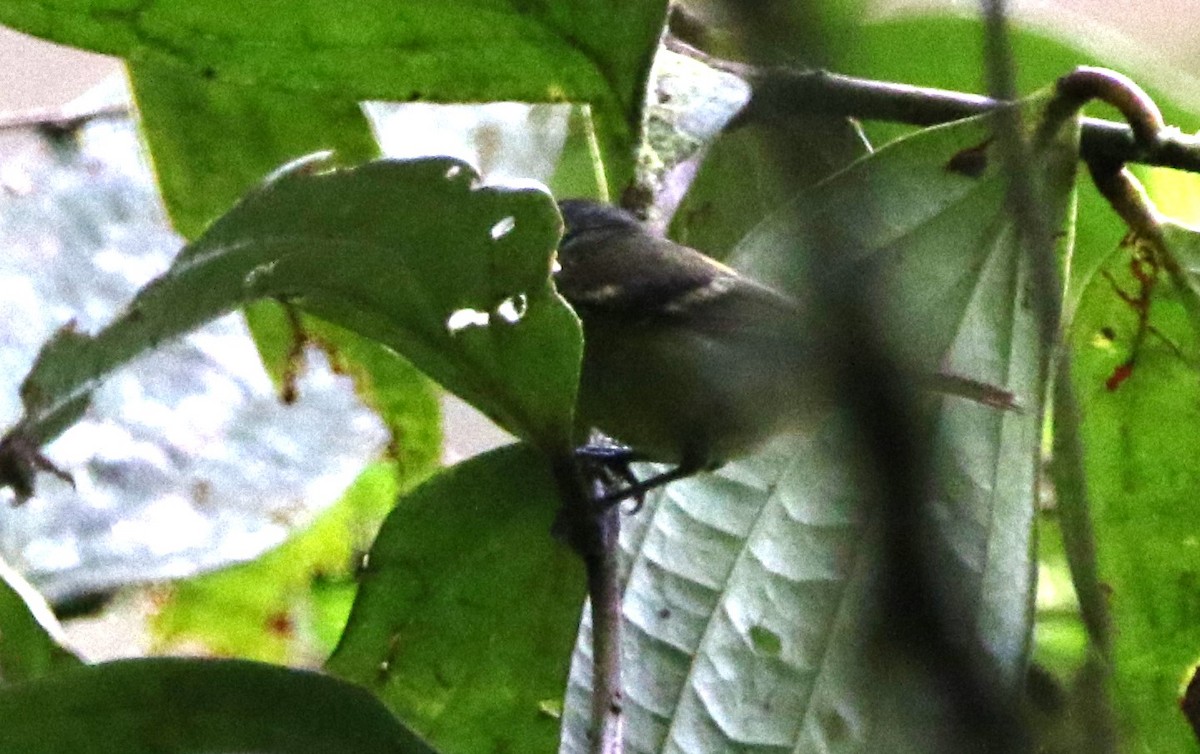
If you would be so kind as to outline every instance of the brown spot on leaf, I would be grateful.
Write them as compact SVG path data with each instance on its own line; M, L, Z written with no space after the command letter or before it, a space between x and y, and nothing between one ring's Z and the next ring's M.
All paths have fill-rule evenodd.
M1116 390L1132 375L1134 364L1132 360L1129 360L1116 367L1105 382L1106 389L1111 392Z
M947 171L957 173L972 178L980 178L987 169L988 162L987 149L990 145L991 138L978 145L961 150L952 156L944 166Z
M298 398L298 379L304 365L304 352L308 339L298 310L293 306L285 302L280 302L285 311L291 336L287 358L282 377L282 382L280 390L280 400L287 405L293 405Z
M36 442L25 435L19 427L0 439L0 487L7 486L14 490L14 504L21 505L34 495L36 473L40 471L51 474L74 487L74 482L71 475L57 466L41 452Z
M295 627L291 616L285 612L279 612L268 616L266 623L266 627L269 632L276 635L284 637L289 637L293 635Z

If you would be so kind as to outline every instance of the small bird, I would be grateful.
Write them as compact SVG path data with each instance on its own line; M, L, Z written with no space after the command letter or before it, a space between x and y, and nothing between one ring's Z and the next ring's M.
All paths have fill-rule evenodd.
M570 199L558 202L565 228L558 250L557 288L583 321L584 350L576 419L580 431L598 430L632 449L628 460L647 460L678 465L661 482L717 467L750 452L777 434L802 428L831 401L814 339L805 337L801 303L744 276L696 250L651 233L630 212L588 200Z

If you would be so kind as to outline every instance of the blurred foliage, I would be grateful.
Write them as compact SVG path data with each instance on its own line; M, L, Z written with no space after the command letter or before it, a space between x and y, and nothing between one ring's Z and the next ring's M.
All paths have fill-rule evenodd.
M619 196L637 171L646 85L666 3L547 0L516 4L353 1L331 14L308 4L150 3L123 10L87 0L16 1L0 6L0 20L33 33L126 57L159 183L176 228L193 240L172 270L141 293L124 317L94 340L65 329L46 348L22 391L28 416L6 435L2 470L12 482L39 465L34 450L78 417L94 384L123 362L220 311L247 303L262 359L286 399L307 344L320 346L392 432L388 458L366 469L336 506L260 560L168 587L154 624L162 647L198 643L211 653L316 665L336 646L326 668L368 689L400 720L448 752L552 750L564 717L564 752L583 747L588 686L585 627L565 703L560 701L583 583L576 562L547 536L556 495L538 448L559 451L568 443L579 353L578 323L548 282L556 218L544 193L479 188L469 166L444 159L325 172L303 165L253 189L274 166L321 148L347 166L377 153L356 102L366 98L452 102L504 100L577 103L552 188L561 194ZM1072 186L1073 151L1046 150L1047 195L1059 226L1072 383L1056 385L1053 430L1039 425L1049 353L1033 340L1024 259L995 164L972 176L946 169L955 154L989 145L986 119L922 131L890 124L866 124L874 155L851 123L834 120L728 132L711 144L671 229L676 236L784 285L805 239L789 222L806 213L847 231L892 337L920 369L945 369L1010 390L1025 412L1004 413L946 394L932 413L939 483L933 517L942 576L959 590L972 646L998 667L1005 693L1024 693L1045 751L1104 751L1110 725L1129 750L1194 751L1195 739L1178 708L1180 685L1200 657L1200 535L1195 508L1200 336L1199 244L1193 231L1172 227L1161 253L1133 238L1088 181ZM628 526L630 646L641 651L628 671L629 737L636 751L953 750L946 694L871 655L868 609L876 597L874 521L851 504L863 490L852 446L831 422L806 440L679 485ZM77 668L9 579L0 609L1 709L0 743L19 751L247 750L422 750L365 692L331 679L241 663L143 662ZM710 52L762 62L831 65L848 74L975 92L984 88L980 22L935 12L861 24L862 3L764 3L747 42L718 28L701 40ZM433 474L440 435L434 390L426 374L530 441ZM1012 35L1021 91L1035 92L1080 63L1124 67L1115 54L1076 46L1077 28L1038 26ZM1142 171L1164 213L1194 221L1197 177ZM1079 438L1081 480L1057 473L1048 495L1038 462L1064 438ZM1192 93L1157 89L1153 76L1142 80L1172 123L1188 130L1200 123ZM685 2L704 26L734 21L739 5ZM799 141L809 145L802 177L776 158ZM1091 643L1099 613L1113 620L1112 646ZM1169 275L1157 254L1170 254L1184 273ZM1065 408L1073 387L1083 422Z
M324 675L243 661L207 661L176 659L136 659L78 667L32 681L0 689L0 750L33 754L57 754L70 751L103 754L155 754L168 751L184 754L211 754L215 752L271 752L275 754L430 754L433 750L393 719L377 700L363 690Z
M4 562L0 560L0 685L17 683L42 677L81 664L75 656L61 646L61 628L47 603L34 588Z
M326 669L369 688L402 719L444 751L550 751L559 738L558 720L543 711L561 700L570 648L584 594L584 572L576 556L547 535L558 505L557 489L544 456L525 444L501 448L460 463L404 496L383 526L363 564L359 592L345 632Z
M357 587L357 573L360 563L401 489L392 465L380 462L367 467L341 498L309 525L292 534L284 544L253 561L166 585L155 590L156 611L151 620L155 652L163 653L181 649L216 655L303 666L319 666L333 649L343 631Z

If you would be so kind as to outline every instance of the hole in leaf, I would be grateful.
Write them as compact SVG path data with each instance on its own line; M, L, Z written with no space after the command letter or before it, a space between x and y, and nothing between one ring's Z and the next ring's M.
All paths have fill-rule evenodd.
M468 308L464 308L455 311L447 318L446 323L447 330L453 335L469 327L485 327L489 324L491 315L486 312Z
M522 293L505 299L501 304L496 307L495 314L509 324L514 324L524 317L528 308L528 301L526 295Z
M452 165L446 170L445 175L446 180L452 180L458 177L462 172L462 167L459 165Z
M490 236L494 241L502 238L511 232L515 227L515 218L512 216L507 216L495 223L490 230Z

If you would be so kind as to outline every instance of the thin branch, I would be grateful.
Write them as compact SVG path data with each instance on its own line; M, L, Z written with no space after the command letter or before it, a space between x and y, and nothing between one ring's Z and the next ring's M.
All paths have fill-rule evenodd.
M855 77L823 71L778 67L759 67L712 56L669 36L664 45L672 51L698 60L715 69L736 75L749 83L752 91L751 99L737 119L742 122L788 120L800 115L824 114L924 126L931 126L981 114L1000 107L1003 103L987 96ZM1084 158L1123 163L1134 162L1200 173L1200 138L1169 129L1160 133L1154 144L1139 145L1129 125L1085 116L1082 120L1081 149Z
M72 131L91 121L132 116L132 107L125 103L116 103L90 109L83 109L71 106L40 108L10 112L0 112L0 130L13 129L39 129L66 132Z
M664 41L668 49L704 62L713 68L738 75L750 84L754 95L739 119L787 120L798 115L824 114L921 126L931 126L984 113L1001 104L982 95L861 78L823 71L775 67L761 68L711 56L669 34ZM1129 125L1106 120L1086 117L1082 119L1081 149L1084 158L1120 163L1133 162L1200 173L1200 138L1170 129L1161 132L1155 145L1139 146ZM92 120L132 115L129 105L120 104L86 112L61 108L51 108L0 114L0 129L37 128L69 131Z
M574 457L563 456L555 459L554 470L563 504L554 530L581 558L585 565L592 622L592 695L591 718L588 730L588 754L620 754L623 750L623 733L624 721L621 679L621 645L622 599L617 556L617 544L620 522L620 505L601 506L596 503L606 492L601 481L590 486Z

